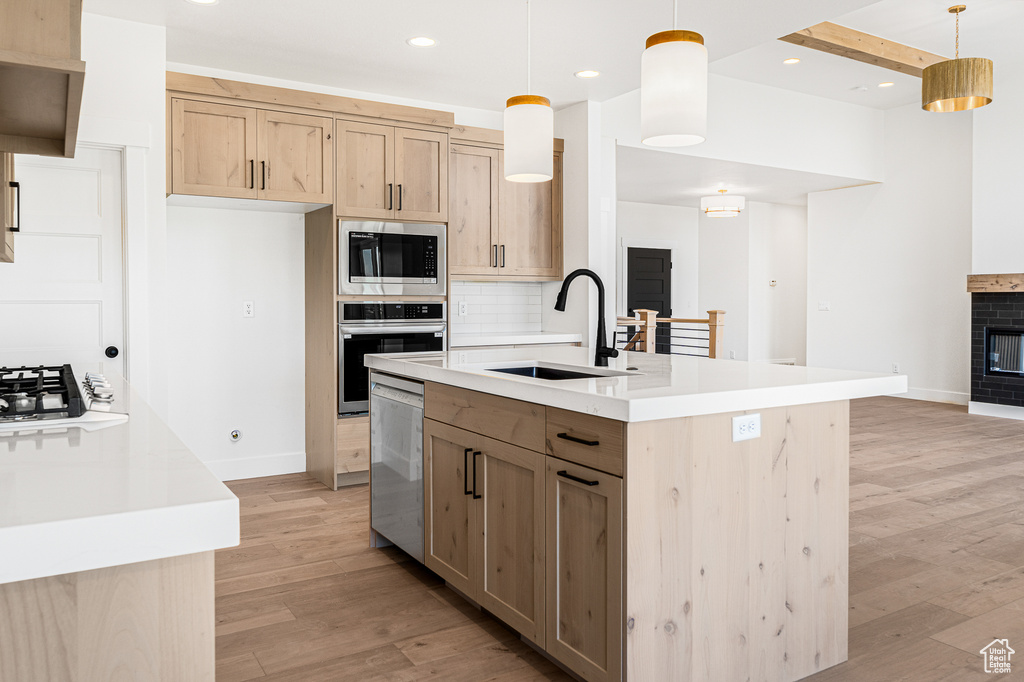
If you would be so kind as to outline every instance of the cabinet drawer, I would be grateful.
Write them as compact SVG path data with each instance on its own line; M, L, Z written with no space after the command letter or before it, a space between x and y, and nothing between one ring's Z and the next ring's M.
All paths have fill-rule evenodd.
M338 420L336 428L336 455L335 466L336 474L368 471L370 462L370 432L368 416L358 416Z
M538 452L544 452L545 426L545 410L543 406L446 385L427 382L425 386L425 417Z
M546 423L546 451L549 455L603 471L619 477L623 477L624 424L618 421L586 414L548 407Z

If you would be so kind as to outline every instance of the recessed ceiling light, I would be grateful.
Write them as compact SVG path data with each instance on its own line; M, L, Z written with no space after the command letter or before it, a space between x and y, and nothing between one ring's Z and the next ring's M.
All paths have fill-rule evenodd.
M217 4L218 0L186 0L192 4L205 5L210 5Z
M420 36L411 38L406 41L409 45L417 47L431 47L436 45L436 41L428 37Z
M878 84L879 89L880 88L885 88L892 87L896 84L893 82L883 82Z
M595 78L599 76L601 72L594 70L581 70L574 74L577 78L586 79Z
M795 57L791 58L788 58L784 60L783 59L783 64L790 65L799 63L801 61L800 58L796 58Z

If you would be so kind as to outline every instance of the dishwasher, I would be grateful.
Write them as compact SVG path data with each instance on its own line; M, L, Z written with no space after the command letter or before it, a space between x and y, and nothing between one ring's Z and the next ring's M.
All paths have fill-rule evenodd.
M372 529L422 563L424 559L423 405L424 384L376 372L370 372L371 522Z

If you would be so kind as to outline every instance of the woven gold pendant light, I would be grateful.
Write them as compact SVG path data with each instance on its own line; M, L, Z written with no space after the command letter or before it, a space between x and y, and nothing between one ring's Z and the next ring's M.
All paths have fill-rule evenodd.
M934 112L953 112L974 109L991 103L993 98L993 61L983 58L959 58L959 14L967 9L965 5L954 5L947 10L956 15L956 58L936 63L924 69L922 79L922 109Z

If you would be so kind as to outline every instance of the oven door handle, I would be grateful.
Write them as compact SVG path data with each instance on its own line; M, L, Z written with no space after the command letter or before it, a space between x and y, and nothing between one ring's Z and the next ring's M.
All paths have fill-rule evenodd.
M362 335L398 334L413 333L431 333L444 332L447 325L439 324L437 325L417 325L375 326L371 327L363 326L349 326L339 325L339 332L343 334Z

